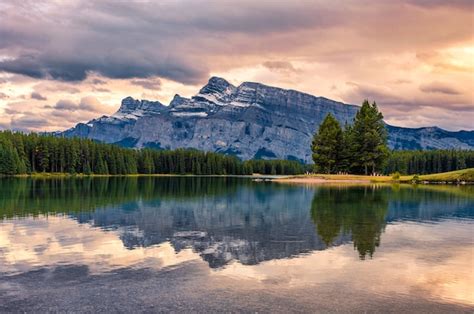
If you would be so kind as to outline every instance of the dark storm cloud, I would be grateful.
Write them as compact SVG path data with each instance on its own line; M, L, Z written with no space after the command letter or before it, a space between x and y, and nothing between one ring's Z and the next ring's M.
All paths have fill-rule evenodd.
M7 60L0 62L0 71L2 71L16 74L20 74L28 76L35 78L44 78L46 74L42 68L42 66L34 56L27 55L23 55L11 60Z
M54 56L39 53L34 55L21 56L17 58L0 62L0 71L24 75L40 79L51 79L71 82L84 80L87 76L87 72L97 72L106 77L122 79L136 77L148 77L157 75L185 83L191 83L202 76L199 69L194 69L190 63L188 68L184 61L181 65L179 61L170 56L165 60L153 62L134 55L134 53L127 54L123 53L115 57L110 57L105 61L87 55L81 56L71 55L69 60L58 61Z
M135 2L131 1L65 1L56 3L45 1L4 1L0 9L0 48L8 58L0 61L0 71L25 75L35 78L74 82L84 80L91 71L107 77L122 79L160 77L188 84L202 83L220 64L213 61L218 58L226 58L228 64L235 55L257 55L267 52L287 51L310 45L316 46L306 50L310 54L313 49L321 49L319 58L330 58L338 55L338 51L325 51L325 45L318 45L319 41L328 41L320 31L338 28L346 28L373 37L375 28L381 37L388 30L393 38L402 38L407 46L415 39L420 41L417 31L411 31L413 39L404 33L404 28L399 28L403 37L393 34L392 20L383 21L377 17L364 19L360 14L370 14L371 11L361 11L361 7L370 6L383 12L387 10L398 16L394 10L402 10L403 5L394 5L392 1L347 1L343 6L333 5L329 2L240 1L238 5L232 2L222 1ZM445 4L440 1L406 0L404 1L421 7L444 6L464 8L469 5L469 1L455 1ZM310 31L318 37L307 38L293 34ZM366 23L360 23L360 18L375 24L386 24L385 27L374 27ZM451 37L453 41L466 36L464 32ZM350 60L357 49L350 49L353 53L343 53ZM413 19L402 11L400 18ZM400 40L392 40L394 47L400 46ZM404 24L402 20L396 20L397 25ZM270 61L267 66L274 68Z
M420 88L421 91L427 93L438 93L450 95L457 95L461 94L461 92L445 83L437 82L431 82L433 83L425 84L421 85Z
M42 101L47 100L47 97L41 95L40 93L36 92L32 92L30 96L33 99Z
M277 2L267 5L249 1L243 5L235 5L231 3L208 3L188 2L185 9L177 3L134 3L110 1L67 3L62 4L29 2L20 6L17 1L6 4L1 12L2 19L0 25L2 41L0 47L5 49L9 58L0 62L0 71L25 75L35 78L65 81L83 81L91 71L110 78L146 78L157 76L188 84L201 82L208 77L210 68L208 57L209 53L227 51L230 38L226 34L244 34L251 36L314 26L325 27L337 22L338 16L327 14L330 9L322 7L317 10L308 10L305 4L286 4Z

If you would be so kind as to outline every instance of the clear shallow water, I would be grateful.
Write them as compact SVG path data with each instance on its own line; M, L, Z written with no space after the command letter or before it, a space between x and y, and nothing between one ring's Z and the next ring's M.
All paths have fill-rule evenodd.
M322 311L472 311L474 307L474 187L361 185L299 186L268 183L232 178L98 178L52 180L0 179L0 311L47 311L54 310L97 311L218 311L303 312Z

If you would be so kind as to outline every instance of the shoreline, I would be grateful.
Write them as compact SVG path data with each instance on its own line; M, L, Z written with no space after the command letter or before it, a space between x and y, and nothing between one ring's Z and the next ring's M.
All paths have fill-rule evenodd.
M273 182L289 184L319 184L338 183L359 184L378 183L401 184L441 184L470 185L474 184L474 169L472 168L450 172L434 174L420 175L415 179L415 175L403 175L396 179L391 176L342 175L332 174L297 175L273 179L271 181Z
M375 182L370 180L358 179L329 179L318 177L292 177L288 178L279 178L270 180L273 182L282 183L306 184L318 184L339 183L363 184L370 183L377 183ZM380 182L389 182L387 181L377 181Z
M392 176L385 175L383 176L349 175L331 174L322 174L280 175L263 175L259 174L245 175L220 175L216 174L212 175L178 174L118 174L114 175L110 174L85 174L81 173L77 174L63 173L38 173L15 175L0 175L0 178L32 178L36 179L61 178L88 178L123 177L194 177L247 178L256 181L262 181L289 184L317 184L340 183L356 184L383 183L397 184L401 183L416 184L444 184L469 185L474 184L474 168L469 168L461 170L449 172L423 175L401 175L396 179Z
M221 175L217 174L207 175L185 174L90 174L88 175L80 173L79 174L61 173L34 173L30 174L4 175L0 174L0 179L3 178L98 178L121 177L231 177L242 178L261 179L270 180L283 178L287 178L294 175L262 175L258 174L248 175L229 175L225 174Z

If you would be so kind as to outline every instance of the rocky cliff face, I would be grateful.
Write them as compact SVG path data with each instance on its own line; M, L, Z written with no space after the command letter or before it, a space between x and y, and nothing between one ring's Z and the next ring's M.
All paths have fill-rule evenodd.
M234 86L222 78L212 77L199 93L191 98L186 98L176 95L168 106L155 102L135 99L128 97L123 100L120 109L114 115L102 117L77 126L62 133L66 137L79 136L129 147L149 147L163 149L190 148L236 155L242 159L261 158L291 159L311 162L310 145L314 132L328 113L332 113L341 124L351 123L359 107L291 90L287 90L252 82L245 82L238 86ZM390 147L397 149L474 148L474 131L449 132L438 128L426 128L412 129L388 126Z

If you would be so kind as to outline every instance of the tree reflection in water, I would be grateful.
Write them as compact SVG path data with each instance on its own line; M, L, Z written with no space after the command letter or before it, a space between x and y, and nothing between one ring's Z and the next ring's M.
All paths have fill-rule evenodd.
M350 234L355 248L359 253L360 259L364 260L367 256L372 257L376 249L380 244L380 238L386 224L385 218L388 211L388 201L385 193L381 193L382 188L375 186L341 187L328 187L320 187L315 194L312 202L311 211L311 217L316 226L318 234L327 246L331 246L335 238L340 234Z

